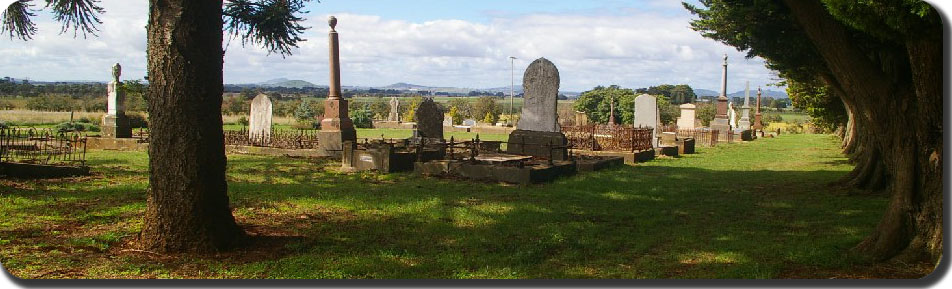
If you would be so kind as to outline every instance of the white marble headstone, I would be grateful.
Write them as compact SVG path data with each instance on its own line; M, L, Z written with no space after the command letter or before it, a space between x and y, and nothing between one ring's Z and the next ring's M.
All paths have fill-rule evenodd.
M268 96L264 94L260 94L255 97L251 103L251 111L249 121L249 136L253 140L267 142L270 138L272 123L272 116L273 108L272 103Z
M648 127L653 128L652 141L653 147L658 147L658 141L657 137L659 132L659 117L660 117L657 104L657 99L653 96L647 94L643 94L635 98L634 105L634 127Z
M678 117L677 122L678 129L695 129L696 109L696 105L690 103L686 103L679 106L680 110L680 117Z

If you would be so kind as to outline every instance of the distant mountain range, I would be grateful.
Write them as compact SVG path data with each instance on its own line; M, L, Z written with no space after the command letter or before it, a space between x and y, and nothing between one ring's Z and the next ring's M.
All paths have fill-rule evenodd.
M454 95L467 94L472 91L476 91L487 92L495 94L500 92L506 95L510 94L510 87L506 86L487 88L469 88L438 86L430 86L401 82L383 86L345 86L344 88L352 90L366 90L370 89L391 90L395 90L408 92L421 91L428 91L432 93L446 93ZM290 88L327 87L322 85L316 85L310 82L302 80L293 80L285 78L278 78L255 84L241 84L237 86L283 87ZM782 98L788 98L787 94L783 91L763 90L763 97ZM718 96L719 92L714 90L695 88L694 91L698 96ZM580 92L570 91L560 91L560 93L572 98L581 94ZM744 90L728 93L728 97L744 97ZM518 85L513 88L513 93L517 95L524 93L521 85ZM751 90L751 97L756 97L756 90Z

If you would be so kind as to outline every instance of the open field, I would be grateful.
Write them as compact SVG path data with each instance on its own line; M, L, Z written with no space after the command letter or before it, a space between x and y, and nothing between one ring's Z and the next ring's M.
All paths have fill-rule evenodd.
M164 255L134 250L132 243L142 223L148 177L146 152L90 151L88 157L94 176L56 180L0 180L0 263L19 278L823 278L918 278L932 271L931 266L878 264L850 254L848 250L872 231L887 206L887 196L854 194L827 185L852 169L830 135L785 135L779 138L700 149L698 154L574 176L543 185L517 186L422 178L411 174L337 173L338 161L237 155L229 156L228 186L235 219L251 236L236 251L207 255Z
M36 126L41 127L47 125L51 125L69 121L71 112L50 112L26 110L0 110L0 121L14 123L19 126ZM100 122L104 112L74 112L73 115L74 120L78 120L81 118L87 118L96 123Z

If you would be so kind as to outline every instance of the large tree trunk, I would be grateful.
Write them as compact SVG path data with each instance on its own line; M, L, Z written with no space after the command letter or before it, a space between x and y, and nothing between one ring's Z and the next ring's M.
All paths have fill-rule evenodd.
M906 73L885 72L858 47L847 27L833 18L818 0L783 0L817 49L845 93L842 97L851 99L857 113L867 114L869 122L864 124L880 153L887 170L892 172L890 205L875 232L855 248L880 259L896 258L937 262L942 253L942 153L942 99L941 88L942 66L941 26L934 31L921 31L922 37L907 41L906 46L910 71Z
M161 252L210 252L226 249L243 233L236 224L230 210L225 176L226 160L224 149L221 109L223 87L222 12L222 1L166 0L151 0L148 28L149 121L150 127L150 185L143 227L140 237L141 246L145 249Z

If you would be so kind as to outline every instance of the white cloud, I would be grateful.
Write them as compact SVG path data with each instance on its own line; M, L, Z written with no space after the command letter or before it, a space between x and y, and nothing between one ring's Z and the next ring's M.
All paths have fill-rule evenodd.
M585 90L598 85L616 84L628 87L642 87L663 83L688 83L698 88L719 89L722 53L730 54L729 91L742 89L746 80L750 80L753 87L774 81L760 59L745 60L741 52L702 37L688 27L689 16L686 12L658 13L657 8L673 9L664 1L649 6L656 10L590 11L580 14L501 15L485 23L456 20L436 20L419 23L386 19L376 15L337 14L341 44L342 78L344 85L386 85L397 81L429 85L483 88L503 86L509 83L510 55L517 57L516 66L517 84L525 67L535 58L547 57L560 68L563 90ZM37 19L40 30L36 38L29 42L0 40L0 76L25 77L41 80L105 80L109 78L112 63L119 61L124 65L124 78L141 78L145 73L145 26L147 18L146 1L102 1L107 13L102 16L100 38L73 39L71 34L58 36L59 26L47 17ZM328 83L326 15L312 14L304 38L308 39L288 58L270 55L258 47L243 47L237 38L228 43L225 61L225 80L229 83L258 82L280 77L306 80L319 84Z

